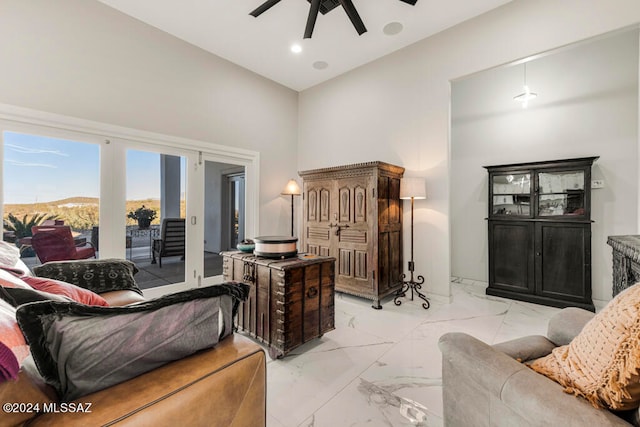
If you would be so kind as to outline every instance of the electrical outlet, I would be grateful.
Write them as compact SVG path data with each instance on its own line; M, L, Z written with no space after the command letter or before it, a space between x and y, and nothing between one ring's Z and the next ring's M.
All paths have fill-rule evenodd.
M604 188L604 180L592 180L591 183L591 188L594 189Z

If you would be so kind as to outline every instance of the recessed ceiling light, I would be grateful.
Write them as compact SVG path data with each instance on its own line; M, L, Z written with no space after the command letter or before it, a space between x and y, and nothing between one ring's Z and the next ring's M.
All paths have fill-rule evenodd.
M317 61L312 64L313 68L317 69L318 70L322 70L327 68L329 64L327 62L323 61Z
M291 51L294 53L301 53L302 51L302 46L298 44L293 44L291 47Z
M383 33L387 35L396 35L403 31L403 25L399 22L391 22L386 25L385 25L383 29Z

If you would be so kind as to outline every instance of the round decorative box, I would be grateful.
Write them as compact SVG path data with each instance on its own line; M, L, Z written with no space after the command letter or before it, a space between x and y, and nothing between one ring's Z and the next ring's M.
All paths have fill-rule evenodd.
M285 258L292 257L297 255L296 243L298 239L296 237L284 236L265 236L261 237L256 237L253 239L255 244L254 254L258 256L270 258Z

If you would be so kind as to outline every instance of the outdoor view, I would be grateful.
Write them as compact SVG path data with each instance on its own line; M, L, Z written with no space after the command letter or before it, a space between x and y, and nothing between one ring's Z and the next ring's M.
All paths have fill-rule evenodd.
M4 240L17 240L31 235L31 226L40 224L43 220L61 219L74 230L81 234L90 233L93 226L99 224L99 145L81 143L18 133L4 132L4 172L3 181L4 203Z
M21 249L22 258L29 267L46 261L50 254L36 253L37 245L32 245L32 226L53 226L58 230L69 229L77 248L90 246L99 253L100 161L100 145L11 132L4 132L3 221L3 240L16 243ZM126 159L126 230L122 231L127 248L126 256L141 267L152 264L154 239L160 238L162 215L161 208L163 194L165 198L163 207L170 217L184 218L186 208L185 195L185 157L163 156L159 153L128 149ZM155 274L147 274L147 269L135 278L149 283L147 287L184 281L184 256L170 258L180 266L173 268L163 259L163 269Z

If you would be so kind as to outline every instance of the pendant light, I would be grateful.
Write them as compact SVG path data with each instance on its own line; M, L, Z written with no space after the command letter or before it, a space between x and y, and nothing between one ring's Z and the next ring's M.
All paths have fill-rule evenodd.
M517 101L522 102L522 108L527 108L529 101L537 97L537 93L531 91L527 84L526 63L523 64L524 72L524 81L523 92L513 97L513 99Z

